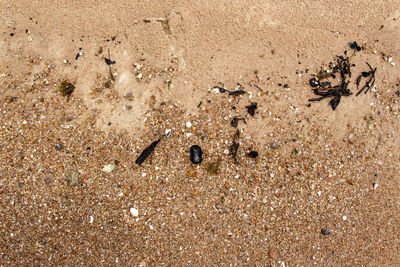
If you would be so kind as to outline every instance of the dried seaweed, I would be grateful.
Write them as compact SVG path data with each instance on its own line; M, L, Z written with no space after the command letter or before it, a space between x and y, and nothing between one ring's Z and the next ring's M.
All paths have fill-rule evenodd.
M147 158L150 154L152 154L155 148L161 139L157 139L159 140L155 141L152 143L145 149L143 151L140 155L136 160L135 163L139 165L141 165Z
M349 57L338 56L336 65L332 67L332 72L335 73L339 71L341 76L341 81L339 85L332 86L331 82L321 82L322 79L326 79L333 76L328 71L322 72L320 71L314 78L310 79L310 85L315 88L313 93L321 97L309 99L309 102L320 101L326 98L332 98L329 103L333 110L335 110L339 104L341 100L342 96L348 96L352 94L348 88L349 82L345 80L351 77L351 67L354 66L350 61Z
M257 104L256 102L252 102L250 105L246 106L248 113L252 116L256 115L255 114L255 110L257 109Z
M231 124L231 126L236 128L237 126L238 128L238 122L241 121L242 121L246 124L247 124L245 118L240 117L236 116L232 119Z
M238 142L237 142L240 136L240 130L238 129L235 134L233 140L232 145L230 147L230 152L234 159L236 164L238 164L237 158L237 154L239 147L240 143Z
M366 62L366 63L370 69L370 71L366 72L362 72L358 77L356 82L357 88L358 89L362 78L364 77L365 78L370 77L369 79L361 89L357 92L356 96L357 96L363 92L365 89L365 93L366 93L374 86L375 82L375 75L377 68L374 68L374 70L368 62Z

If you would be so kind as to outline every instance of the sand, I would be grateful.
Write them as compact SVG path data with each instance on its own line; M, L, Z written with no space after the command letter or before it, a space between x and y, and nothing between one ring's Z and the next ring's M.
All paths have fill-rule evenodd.
M0 236L0 265L87 265L158 266L162 265L251 266L400 266L400 177L399 173L400 61L400 1L218 1L105 1L2 1L0 5L1 20L0 37ZM366 62L377 68L375 87L366 94L344 97L334 112L326 100L309 104L308 99L315 97L308 82L316 73L346 51L354 54L348 43L354 41L364 48L350 59L355 64L349 87L355 94L357 76L368 69ZM144 149L160 138L154 153L139 166L134 162ZM190 160L190 147L196 144L203 149L203 163L194 165ZM69 98L58 92L61 81L69 81L76 87ZM236 162L229 151L238 128L240 135ZM246 91L244 95L234 96L215 90L213 86ZM255 115L251 116L245 108L253 102L258 103ZM230 124L235 115L241 118L237 128ZM247 156L252 149L260 154L255 159ZM107 66L105 57L116 63Z

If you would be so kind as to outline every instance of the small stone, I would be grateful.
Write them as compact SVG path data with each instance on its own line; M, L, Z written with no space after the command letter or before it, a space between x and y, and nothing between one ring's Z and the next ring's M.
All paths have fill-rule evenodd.
M108 165L104 165L102 169L102 171L108 173L112 172L115 168L115 165L113 164L106 164Z
M167 129L167 131L166 129L164 134L166 138L169 138L171 134L171 129Z
M62 144L57 144L56 146L55 144L55 149L58 151L62 150L64 147Z
M138 217L138 209L134 208L130 208L130 213L131 213L133 217Z
M321 229L321 234L324 235L330 235L330 232L329 231L325 229Z
M252 158L257 158L258 156L258 152L256 151L252 151L247 155Z
M344 222L345 221L347 220L347 216L343 216L342 218Z
M190 149L190 159L193 164L198 164L202 162L202 152L201 148L197 145L192 145Z
M189 120L187 123L186 121L186 127L189 128L193 125L192 124Z
M275 248L271 248L269 252L269 255L271 259L278 260L279 256L279 251L276 249Z
M68 169L65 174L65 178L69 186L74 186L78 185L79 179L79 172L71 169Z

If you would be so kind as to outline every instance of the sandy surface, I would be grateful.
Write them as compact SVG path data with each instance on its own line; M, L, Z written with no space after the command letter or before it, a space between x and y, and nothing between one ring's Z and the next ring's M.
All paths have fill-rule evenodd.
M400 1L214 1L104 1L0 1L0 192L0 265L121 265L144 266L177 265L298 266L400 266L400 176L399 172L400 64ZM367 61L376 69L376 87L365 95L344 97L334 112L325 100L309 104L308 99L315 97L309 83L310 78L346 50L352 53L348 43L356 40L363 49L350 60L355 64L349 88L355 93L357 75L368 70ZM236 163L229 151L236 131L230 121L236 116L244 117L247 122L239 121L240 143ZM144 148L161 137L152 157L139 166L134 162ZM190 163L189 150L196 143L203 149L203 163L196 165ZM239 97L213 91L213 86L221 85L232 92L239 82L245 93ZM76 87L68 101L59 91L58 86L66 79ZM255 116L249 115L245 107L252 102L258 102ZM115 62L110 70L104 59L110 56ZM246 156L252 149L260 153L256 159ZM165 130L172 130L169 137L164 136Z

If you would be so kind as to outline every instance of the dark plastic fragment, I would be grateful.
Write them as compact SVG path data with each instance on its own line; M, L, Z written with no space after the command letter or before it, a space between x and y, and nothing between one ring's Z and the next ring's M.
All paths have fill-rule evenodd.
M192 145L190 149L190 159L193 164L200 164L202 161L202 151L200 147L201 146L196 145Z

